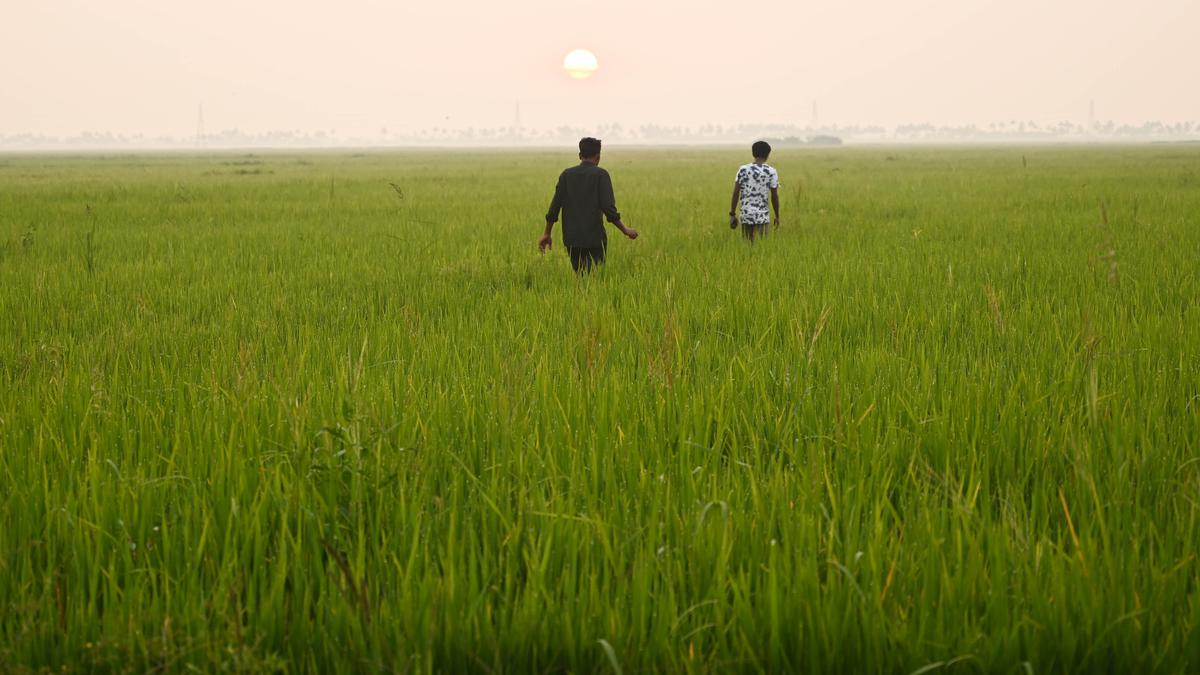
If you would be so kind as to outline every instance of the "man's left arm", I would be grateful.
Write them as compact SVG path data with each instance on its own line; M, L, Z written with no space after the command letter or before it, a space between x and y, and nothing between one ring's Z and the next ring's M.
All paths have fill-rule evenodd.
M736 228L738 224L737 215L736 215L738 204L740 197L740 192L741 188L740 183L735 182L733 189L730 209L729 214L730 221L729 222L731 228Z
M545 219L546 223L544 232L538 243L539 251L544 253L548 249L552 248L552 233L554 224L557 222L562 207L564 195L563 181L561 175L556 185L554 194Z

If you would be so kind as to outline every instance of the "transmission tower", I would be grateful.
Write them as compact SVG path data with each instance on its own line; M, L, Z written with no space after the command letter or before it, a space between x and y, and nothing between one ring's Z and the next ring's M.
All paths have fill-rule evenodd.
M206 143L206 135L204 121L203 106L201 103L198 107L198 112L196 132L195 142L198 147L204 147Z

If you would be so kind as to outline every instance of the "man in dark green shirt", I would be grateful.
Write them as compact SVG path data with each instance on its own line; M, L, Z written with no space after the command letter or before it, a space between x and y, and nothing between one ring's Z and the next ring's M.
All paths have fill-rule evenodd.
M558 180L553 198L546 216L545 233L539 241L539 250L543 253L552 246L552 230L561 210L563 214L563 242L568 251L575 272L588 272L593 265L604 262L608 238L603 223L602 216L612 223L628 238L636 239L639 232L625 226L617 209L611 179L607 171L599 167L601 148L601 141L587 136L579 141L579 155L581 163L562 172Z

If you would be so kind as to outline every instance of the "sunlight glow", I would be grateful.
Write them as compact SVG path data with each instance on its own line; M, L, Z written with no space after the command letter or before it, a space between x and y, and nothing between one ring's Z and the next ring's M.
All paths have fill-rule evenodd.
M563 63L563 67L572 78L577 79L585 79L593 75L598 68L598 62L596 57L591 51L584 49L576 49L567 54Z

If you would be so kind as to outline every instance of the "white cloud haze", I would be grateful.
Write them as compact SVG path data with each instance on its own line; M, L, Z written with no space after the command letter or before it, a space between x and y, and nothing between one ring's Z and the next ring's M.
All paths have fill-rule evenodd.
M326 130L365 135L432 127L503 126L512 123L517 100L526 126L661 123L809 122L812 100L819 101L821 121L841 124L980 123L1013 119L1045 121L1085 119L1089 100L1095 99L1098 117L1122 122L1200 120L1200 3L1195 0L845 0L823 3L777 0L748 3L665 0L463 2L352 0L323 3L296 1L9 0L0 14L0 134L26 132L59 135L88 131L186 136L195 132L198 105L203 104L207 128ZM600 59L600 71L588 81L572 81L561 71L562 56L575 47L590 48Z

